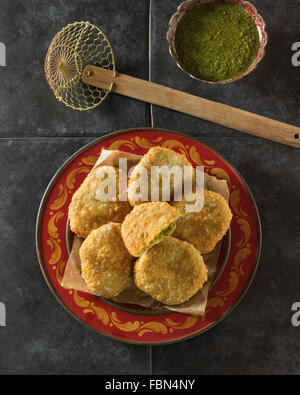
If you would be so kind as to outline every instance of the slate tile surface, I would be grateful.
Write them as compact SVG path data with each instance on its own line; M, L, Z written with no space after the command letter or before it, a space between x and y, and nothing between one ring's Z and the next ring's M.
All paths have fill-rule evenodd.
M65 25L77 21L89 21L101 29L109 37L116 59L116 64L118 71L134 75L141 78L148 78L148 1L114 0L105 1L91 0L77 1L69 0L59 1L17 0L13 2L6 0L1 0L0 27L0 40L6 45L7 55L7 66L0 69L1 88L0 93L0 116L1 122L0 137L49 136L97 136L105 133L110 130L115 130L138 126L145 126L145 122L148 112L146 104L115 95L109 96L101 106L91 111L82 113L71 109L58 102L46 82L43 68L45 56L52 39Z
M260 262L256 276L248 292L238 307L218 325L202 335L183 343L153 348L153 374L236 374L300 374L300 358L299 329L291 326L291 305L299 300L299 291L300 265L298 264L300 251L300 214L299 210L300 182L300 169L298 150L261 140L256 140L251 137L239 138L202 138L203 142L208 144L221 152L239 170L251 189L259 209L263 234L263 242Z
M150 125L150 106L125 98L111 95L102 106L91 112L81 113L70 110L56 100L46 84L43 73L43 61L48 46L55 33L68 23L78 20L88 20L102 28L109 37L116 56L118 70L147 80L149 69L153 81L194 94L297 125L300 121L300 110L298 105L299 69L291 65L291 45L299 40L298 29L299 8L297 0L286 2L267 0L254 2L267 21L267 30L270 37L266 57L255 72L240 82L224 86L211 86L195 82L181 72L169 55L165 36L169 19L180 2L175 0L147 0L143 1L123 0L98 1L94 0L12 1L0 0L0 40L7 45L7 67L0 67L0 155L1 159L0 182L0 221L3 231L0 252L0 301L7 305L7 327L0 329L0 373L48 374L52 373L95 374L147 374L152 371L157 374L265 374L300 373L299 329L291 325L291 305L299 300L298 283L299 276L300 232L299 204L300 198L299 154L297 150L242 134L204 121L153 106L151 119L154 126L186 132L198 137L226 156L245 178L256 200L261 218L263 233L263 243L260 265L252 286L239 306L221 323L203 335L182 343L161 347L133 347L101 336L82 326L65 312L48 290L36 260L34 237L36 216L40 200L52 176L66 158L93 138L113 130ZM149 10L151 11L151 60L148 64Z
M270 0L258 1L252 1L266 21L266 27L269 37L269 42L266 49L266 56L255 71L243 79L232 84L220 85L212 85L199 82L194 80L180 70L168 52L168 44L166 38L169 20L172 14L175 13L180 1L172 0L151 0L151 10L152 32L151 36L152 48L151 73L153 82L162 84L211 100L216 101L285 122L300 126L300 108L298 104L299 88L299 70L291 65L292 52L291 48L293 43L299 40L298 34L299 4L297 0L283 2ZM224 127L206 122L200 122L195 118L166 110L154 106L153 112L156 126L169 129L185 131L196 136L234 136L238 133Z
M149 374L149 348L128 345L103 337L80 324L63 309L53 296L46 284L38 264L34 244L36 214L44 191L53 175L67 158L91 139L76 138L52 139L38 139L0 140L1 171L0 176L0 223L3 230L0 252L1 267L0 272L0 301L5 303L7 311L7 326L0 328L0 374Z
M246 179L256 199L261 217L263 234L263 245L259 269L250 290L239 306L219 325L200 336L183 343L153 349L153 374L255 374L300 374L298 330L291 325L291 305L299 299L298 284L300 273L298 258L300 250L300 220L299 203L300 199L299 154L297 150L252 137L245 137L237 132L197 119L153 106L153 125L189 133L207 143L227 157ZM151 75L153 81L200 96L237 107L299 126L300 118L298 102L299 70L291 65L291 46L297 39L297 21L300 13L295 0L285 3L268 1L256 3L258 10L266 19L269 38L266 56L255 72L237 83L223 86L213 86L195 82L179 70L171 57L166 58L168 47L165 35L170 17L177 7L177 2L170 0L162 2L152 0L152 44Z

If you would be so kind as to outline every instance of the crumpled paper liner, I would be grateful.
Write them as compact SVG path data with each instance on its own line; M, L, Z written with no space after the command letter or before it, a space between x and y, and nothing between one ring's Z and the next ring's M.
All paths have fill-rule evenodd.
M216 274L221 248L222 240L217 245L214 251L209 254L203 255L203 258L208 270L208 280L204 285L202 289L188 301L178 306L165 306L155 300L148 295L137 288L132 280L132 286L127 288L120 294L110 300L118 303L139 305L146 308L156 310L166 309L186 314L198 315L203 316L205 312L210 285L214 279ZM81 263L79 253L80 248L84 240L75 236L61 285L65 288L72 289L100 296L89 291L81 275ZM128 162L128 170L133 166L137 165L141 158L141 156L119 151L111 151L103 150L98 160L93 169L105 165L109 165L118 167L119 163L119 158L127 158ZM230 193L226 180L219 180L215 177L209 175L205 173L204 178L204 185L206 189L216 192L222 195L228 202Z

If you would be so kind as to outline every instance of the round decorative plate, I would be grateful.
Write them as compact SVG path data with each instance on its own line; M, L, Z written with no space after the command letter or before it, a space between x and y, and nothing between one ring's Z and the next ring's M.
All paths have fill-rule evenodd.
M250 285L256 271L259 259L261 244L261 229L258 211L255 202L247 185L241 176L225 158L211 148L190 136L175 132L159 129L141 128L116 132L100 138L83 147L64 163L50 183L43 197L38 214L36 230L36 244L39 263L45 279L56 298L69 313L83 324L102 334L125 342L144 345L153 344L165 344L184 340L204 332L222 320L238 304ZM110 150L120 150L142 155L152 146L162 146L184 154L194 166L204 166L207 173L221 179L226 179L230 190L230 205L233 215L230 231L223 241L218 274L210 289L205 315L200 317L168 311L149 312L148 310L129 305L123 306L83 292L62 288L61 282L68 259L68 244L70 235L68 229L68 207L72 197L94 165L103 149Z

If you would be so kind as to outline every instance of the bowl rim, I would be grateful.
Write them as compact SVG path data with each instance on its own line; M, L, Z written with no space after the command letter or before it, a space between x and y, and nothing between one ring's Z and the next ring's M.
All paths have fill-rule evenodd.
M258 12L256 7L251 2L242 0L185 0L177 6L177 11L172 15L169 21L169 27L166 36L168 42L170 55L175 61L178 67L186 74L195 80L214 85L222 85L240 80L254 71L265 56L266 52L266 46L268 42L268 35L265 29L266 23L263 17ZM188 71L181 62L176 52L175 41L175 34L178 23L183 16L191 9L198 5L216 1L220 2L229 3L243 8L245 12L249 14L243 5L253 10L256 22L254 21L259 33L260 43L256 57L250 66L244 71L238 75L229 79L218 81L207 80L195 76ZM183 10L188 5L192 6L186 11Z

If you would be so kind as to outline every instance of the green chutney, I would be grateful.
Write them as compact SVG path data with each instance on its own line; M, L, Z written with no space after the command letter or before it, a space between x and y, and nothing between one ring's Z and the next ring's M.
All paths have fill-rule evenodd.
M185 70L197 78L214 82L227 80L237 76L249 68L255 59L257 55L259 47L259 36L257 28L249 15L240 7L229 3L217 2L211 2L198 5L186 13L180 20L176 29L175 38L175 46L178 57Z

